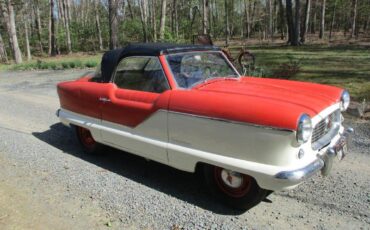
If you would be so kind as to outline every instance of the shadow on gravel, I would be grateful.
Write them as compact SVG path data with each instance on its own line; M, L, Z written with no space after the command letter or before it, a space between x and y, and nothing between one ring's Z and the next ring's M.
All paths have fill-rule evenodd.
M65 153L69 154L94 164L98 166L144 185L182 200L213 212L224 215L241 215L243 212L226 207L222 205L212 198L207 190L203 185L201 175L184 172L153 161L148 161L143 158L121 151L108 147L106 152L98 155L89 155L84 153L77 140L74 130L65 126L60 123L56 123L50 127L50 129L44 132L35 132L31 134L37 138L59 149Z

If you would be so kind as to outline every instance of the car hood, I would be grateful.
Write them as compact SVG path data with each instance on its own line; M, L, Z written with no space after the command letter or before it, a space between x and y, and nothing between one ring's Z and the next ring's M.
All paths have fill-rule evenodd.
M228 120L279 128L293 130L297 129L297 121L302 114L307 114L311 117L313 117L326 108L334 104L339 102L342 89L332 86L303 82L275 79L247 77L242 77L238 79L228 78L219 78L210 80L197 86L190 90L177 90L171 97L171 101L169 106L169 110Z
M283 104L289 103L289 104L293 105L311 116L314 116L327 107L336 103L339 101L342 89L332 86L318 84L305 82L266 78L243 77L239 79L228 78L220 79L215 79L198 86L195 89L203 91L207 91L232 94L248 97L251 100L255 99L256 100L260 99L271 100Z

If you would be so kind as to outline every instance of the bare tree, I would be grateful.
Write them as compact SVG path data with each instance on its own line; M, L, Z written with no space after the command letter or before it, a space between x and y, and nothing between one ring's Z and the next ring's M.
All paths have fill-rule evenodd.
M30 61L32 59L31 55L29 39L29 29L28 31L29 23L29 15L26 13L24 7L22 11L23 17L24 26L25 42L26 52L27 56L27 60ZM24 6L26 9L28 6L28 5L25 1Z
M68 4L65 2L69 0L59 0L62 1L63 16L65 25L66 39L67 44L67 48L68 54L72 53L72 47L70 31L70 19L68 17L68 12L70 11L69 4Z
M165 28L166 12L166 4L167 4L166 0L162 0L161 10L160 27L159 35L159 39L162 40L164 39Z
M151 25L153 32L153 41L156 42L157 40L157 29L156 16L156 12L157 0L152 0L151 17L151 24L153 25Z
M321 16L321 24L320 29L319 38L322 39L324 38L325 26L325 18L326 4L326 0L322 0Z
M335 0L334 3L332 15L332 18L330 27L329 36L329 40L332 38L332 34L335 21L336 12L337 0Z
M33 5L34 11L36 15L36 23L37 35L39 44L39 48L42 55L44 52L42 42L42 36L41 38L42 31L41 24L40 13L39 6L39 2L38 0L34 0L34 4Z
M117 0L108 0L108 7L109 25L109 48L111 49L113 49L117 48L118 44L118 36L117 34L118 30L117 11Z
M0 32L0 61L2 62L6 62L4 63L8 62L8 59L6 50L2 37Z
M299 45L300 26L301 17L300 12L300 0L296 0L295 5L295 12L294 29L294 36L292 41L292 45L295 46Z
M244 0L244 7L245 23L245 27L246 31L245 34L248 39L250 36L250 21L249 8L251 3L249 2L251 1Z
M132 5L131 0L127 0L128 8L130 13L130 17L132 21L134 18L134 13L132 9Z
M140 10L140 14L142 25L144 38L144 42L148 42L148 20L147 13L148 9L147 4L147 0L140 0L139 4Z
M50 56L54 56L57 54L56 45L55 26L54 9L54 0L50 0L50 13L49 30L49 54Z
M229 43L230 30L229 25L229 19L228 4L228 0L224 0L225 14L225 42L227 46Z
M99 0L94 0L94 5L95 21L96 28L99 44L99 50L102 51L103 49L103 44L101 28L100 23L100 16L98 8L99 4Z
M286 15L287 19L288 33L288 43L290 43L290 45L293 41L295 32L294 31L293 17L292 2L291 0L286 0Z
M353 8L352 17L353 15L352 22L352 26L351 37L352 39L355 35L356 29L356 25L357 9L357 0L353 0L352 3L352 10Z
M268 36L272 41L273 37L273 23L272 6L272 0L266 0L266 6L268 18Z
M284 14L285 16L284 8L282 0L279 0L279 20L280 36L282 41L285 37L284 31L285 25L285 19Z
M304 21L305 19L303 26L303 28L301 32L301 43L304 43L306 39L306 35L308 32L309 22L310 16L311 0L306 0L305 12L305 16Z
M9 36L9 40L11 45L15 61L17 64L22 63L22 56L21 52L19 48L18 40L16 32L15 17L14 11L13 4L10 0L6 0L8 1L0 0L0 5L3 17L5 20L6 25Z
M173 2L174 6L174 22L175 26L174 24L175 28L175 37L178 38L179 34L179 30L178 15L178 0L174 0Z
M209 1L207 0L202 0L203 2L203 21L202 19L203 34L208 34L209 29L208 24L209 24L208 21L209 4Z

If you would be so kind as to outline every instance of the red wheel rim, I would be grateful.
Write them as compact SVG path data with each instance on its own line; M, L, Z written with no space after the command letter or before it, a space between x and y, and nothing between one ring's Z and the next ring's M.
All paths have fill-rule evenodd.
M93 148L96 142L95 141L92 136L90 131L87 129L80 127L78 127L78 132L80 139L82 143L86 148L91 149Z
M214 170L214 176L216 183L220 190L229 196L236 198L239 198L245 196L249 191L251 187L252 179L252 177L229 170L224 169L219 167L215 167Z

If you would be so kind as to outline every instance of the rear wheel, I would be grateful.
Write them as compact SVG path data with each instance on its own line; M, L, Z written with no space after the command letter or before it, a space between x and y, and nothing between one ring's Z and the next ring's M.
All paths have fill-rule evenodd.
M94 154L98 153L102 150L103 146L102 144L96 142L92 136L90 131L88 129L78 126L76 126L76 131L77 137L85 152L90 154Z
M215 166L205 165L204 170L204 174L206 183L214 195L219 199L226 204L235 208L245 210L251 208L259 203L268 195L268 191L260 188L253 177L230 170Z

